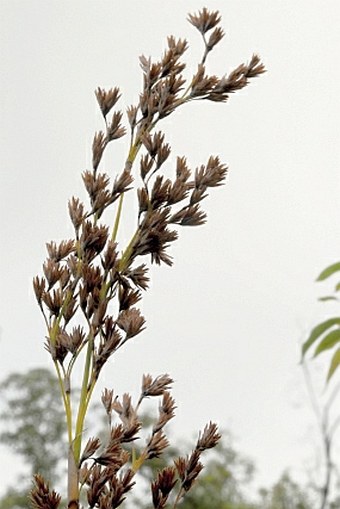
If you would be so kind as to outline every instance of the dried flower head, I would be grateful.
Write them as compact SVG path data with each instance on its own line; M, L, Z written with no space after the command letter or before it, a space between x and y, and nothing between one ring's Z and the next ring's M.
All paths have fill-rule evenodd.
M102 394L102 395L101 399L107 414L110 415L112 410L113 396L114 392L113 390L109 390L106 388L105 388Z
M152 497L153 505L155 509L163 509L168 499L169 494L170 494L177 482L176 475L176 470L172 467L166 467L158 473L157 478L151 485Z
M95 93L101 110L104 117L105 118L115 104L116 104L120 97L119 88L115 87L107 91L98 87Z
M153 379L151 375L147 374L148 375L143 375L142 386L142 393L143 397L154 396L158 396L163 395L166 390L168 390L173 382L173 379L167 374L161 375Z
M199 436L196 447L198 451L203 451L207 449L215 447L221 438L221 436L218 430L217 424L211 422L206 425L202 433L199 434Z
M83 451L82 456L80 460L80 464L95 454L95 453L99 448L101 444L99 438L89 438L85 447Z
M210 11L205 7L196 14L189 14L188 17L189 22L199 30L203 34L215 27L221 20L221 18L218 11Z
M34 475L34 486L29 495L29 500L32 508L37 509L57 509L61 501L61 497L58 493L54 491L50 491L49 486L41 475Z

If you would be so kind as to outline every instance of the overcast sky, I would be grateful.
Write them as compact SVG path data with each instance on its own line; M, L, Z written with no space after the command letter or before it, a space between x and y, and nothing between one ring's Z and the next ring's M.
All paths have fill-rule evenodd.
M339 259L340 125L339 87L340 9L339 0L234 0L206 1L207 8L220 10L226 36L211 55L207 71L221 76L250 58L255 51L261 56L269 71L225 104L194 103L164 121L163 127L173 150L169 168L177 155L186 155L192 168L208 159L209 154L217 154L231 167L226 187L214 190L207 204L208 225L180 231L180 241L173 247L174 268L154 268L151 289L146 293L142 309L147 319L148 329L128 346L106 370L101 385L137 394L143 372L170 373L176 381L174 391L178 407L173 433L190 438L211 419L235 434L237 447L256 461L261 483L272 483L287 466L300 475L307 463L313 461L317 437L314 418L307 398L299 361L299 345L313 325L337 309L316 299L329 287L315 285L315 277L325 266ZM67 200L73 195L84 196L80 174L89 165L93 132L102 125L94 94L95 87L120 86L123 93L121 108L137 101L141 83L138 55L160 57L168 34L189 39L187 76L191 77L203 52L199 34L186 20L187 14L204 6L198 1L156 1L2 0L0 4L1 78L1 139L0 202L1 242L0 371L1 379L13 371L52 365L43 347L45 328L31 291L31 278L41 271L47 240L68 238L72 233L67 214ZM129 138L122 138L109 150L102 169L114 176L120 170ZM18 461L2 447L1 478L8 484L18 470ZM311 364L311 372L319 379L325 376L326 364ZM123 242L128 235L128 225L122 229ZM123 210L128 217L136 212L133 208Z

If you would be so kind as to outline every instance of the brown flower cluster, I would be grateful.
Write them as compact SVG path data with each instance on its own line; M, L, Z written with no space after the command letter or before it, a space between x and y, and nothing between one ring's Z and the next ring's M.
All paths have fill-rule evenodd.
M180 457L174 460L174 466L165 468L158 473L156 480L152 483L151 488L153 504L155 509L163 509L168 501L170 495L177 484L177 494L173 494L173 507L177 507L177 504L192 487L199 474L204 467L200 460L202 452L207 450L216 446L221 437L217 430L217 425L213 423L209 423L204 429L203 433L199 435L197 443L191 454L186 457Z
M91 438L82 449L85 417L95 385L103 367L117 350L145 329L145 320L137 306L149 284L148 269L144 256L149 256L152 263L172 265L169 247L178 237L178 226L201 226L207 218L201 206L210 189L221 186L227 176L227 166L215 155L194 170L190 169L185 157L177 157L172 178L164 176L171 150L162 132L156 129L157 124L180 107L194 100L226 101L230 94L246 86L249 80L265 72L258 56L254 55L248 64L242 64L223 78L206 75L205 62L208 55L224 36L218 12L205 9L189 16L189 21L201 33L204 43L204 53L195 75L188 82L183 74L185 67L182 58L188 47L187 41L168 36L167 48L158 62L141 55L140 63L143 74L143 87L137 104L129 107L126 113L130 129L130 142L126 161L119 174L113 177L101 170L103 155L108 144L127 134L122 122L123 113L115 108L121 94L117 87L106 90L99 87L95 93L104 121L104 129L95 133L92 145L92 169L83 172L82 177L89 201L88 207L76 197L70 198L68 210L74 229L74 238L57 243L53 241L47 244L48 257L43 265L43 276L33 278L34 291L47 327L46 347L56 367L66 413L71 453L69 457L69 509L79 508L79 489L86 487L89 507L113 508L118 506L132 486L134 474L146 460L159 456L168 444L163 428L174 415L175 403L168 390L173 380L166 374L153 379L150 374L143 377L141 396L136 406L127 393L120 399L107 389L103 393L102 401L109 420L110 435L106 444L101 444L98 438ZM199 460L201 452L215 445L219 436L214 424L204 430L191 457L178 459L175 465L162 471L152 485L154 508L163 508L176 483L180 485L180 497L190 488L202 467ZM147 397L161 397L158 416L140 457L132 457L125 445L135 441L141 425L138 416L139 405ZM120 248L118 240L125 193L135 189L138 206L135 231L126 247ZM47 487L41 478L37 476L31 498L34 508L58 507L59 497ZM72 376L77 361L84 361L83 377L77 413L72 416L71 397L73 393ZM115 208L116 214L113 226L100 222L108 207ZM112 424L112 414L120 419L120 424ZM133 186L136 179L140 186Z
M105 445L97 437L90 438L84 448L80 462L80 483L87 488L87 500L90 507L98 507L104 509L118 507L123 501L127 492L133 487L135 474L142 466L145 461L159 456L168 445L168 441L164 433L164 427L174 415L174 401L169 392L170 387L173 381L168 375L162 375L154 379L149 375L143 375L141 394L137 404L133 405L131 396L125 393L121 400L115 396L113 390L105 389L102 394L102 402L106 412L110 428L110 434ZM138 458L134 449L131 459L131 449L129 445L137 439L141 426L138 414L142 401L149 397L161 397L157 419L152 427L151 432ZM112 413L118 416L120 423L112 425L113 419Z
M107 443L103 446L98 438L90 438L85 447L81 458L80 483L87 487L87 498L89 507L98 507L104 509L118 507L125 498L125 494L133 487L135 474L143 465L145 461L159 457L169 443L164 431L166 424L174 417L175 403L169 391L173 381L167 374L161 375L154 379L148 374L143 376L141 392L137 405L133 405L131 395L123 394L122 400L114 396L113 390L105 389L102 394L102 402L107 415L111 431ZM203 467L200 459L203 452L217 444L220 438L216 424L210 422L199 435L195 448L189 456L176 458L173 466L167 467L160 471L151 485L152 498L155 509L162 509L170 497L175 505L190 490ZM140 452L139 457L133 449L131 464L130 451L125 446L138 439L138 433L141 428L141 422L138 417L138 413L143 400L150 397L160 397L158 416L151 428L150 434ZM112 426L112 413L116 414L121 422Z
M58 509L61 499L60 495L54 491L50 491L49 485L45 481L42 476L38 474L34 476L34 486L30 493L29 497L29 501L33 509Z

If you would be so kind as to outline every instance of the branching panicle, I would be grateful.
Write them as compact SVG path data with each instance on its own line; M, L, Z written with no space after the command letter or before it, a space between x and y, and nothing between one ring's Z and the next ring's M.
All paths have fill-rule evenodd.
M74 230L74 239L47 243L48 258L43 265L43 277L35 277L33 283L34 291L47 327L46 347L56 368L66 414L69 444L68 491L68 509L79 509L80 488L86 487L88 507L106 509L118 507L134 484L134 476L146 460L160 456L169 443L165 430L167 423L174 417L176 405L169 391L174 380L167 374L158 376L144 375L139 400L135 405L130 395L114 396L113 390L105 389L102 395L102 402L108 419L109 431L106 443L92 436L82 448L85 429L85 419L95 386L103 367L126 342L139 335L145 328L145 319L136 306L149 286L148 268L145 257L149 257L151 263L172 265L173 261L168 250L177 239L179 226L196 226L204 224L207 217L201 206L210 189L223 185L228 169L217 156L209 156L207 164L201 164L193 172L184 156L177 156L174 165L170 157L171 147L158 127L159 122L186 104L199 99L225 103L231 94L247 86L250 80L266 71L257 54L222 78L207 74L205 63L209 54L224 36L219 13L204 8L196 14L190 14L188 20L201 34L204 45L204 54L195 74L188 82L183 74L186 67L183 57L189 45L185 39L167 38L167 46L158 62L141 55L140 62L143 75L143 85L137 104L129 106L126 111L130 132L130 141L125 163L117 172L99 170L107 146L126 134L122 112L116 108L121 95L118 86L108 90L98 87L95 93L104 121L104 128L95 133L92 145L92 169L84 170L82 177L89 204L88 208L75 196L68 203L69 214ZM200 460L201 453L217 444L220 437L215 424L210 423L199 436L196 447L190 456L178 458L174 467L163 468L151 485L153 507L162 509L173 495L175 506L192 486L203 466ZM142 427L139 411L144 399L160 398L157 416L151 426L149 436L139 456L133 446ZM119 229L123 216L124 195L134 189L137 195L136 228L126 246L121 246ZM57 509L61 496L53 492L39 475L30 496L33 509ZM79 363L84 361L81 391L75 413L70 401L73 396L72 372ZM100 223L108 210L116 210L113 224Z

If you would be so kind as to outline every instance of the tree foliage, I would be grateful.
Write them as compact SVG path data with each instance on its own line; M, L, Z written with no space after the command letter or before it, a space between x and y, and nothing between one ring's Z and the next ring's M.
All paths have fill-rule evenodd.
M292 479L289 473L285 472L270 490L260 490L263 498L262 509L310 509L316 506L311 503L308 493L295 482Z
M0 435L0 442L8 446L23 458L24 462L29 468L31 474L40 473L51 481L56 481L58 477L58 467L62 451L66 451L65 426L63 409L60 403L60 397L58 391L58 383L55 376L46 368L36 368L23 373L12 373L0 384L0 391L2 395L3 407L0 416L3 423L3 430Z
M10 488L0 500L0 509L27 509L28 505L28 493L24 490L20 491L14 488Z

